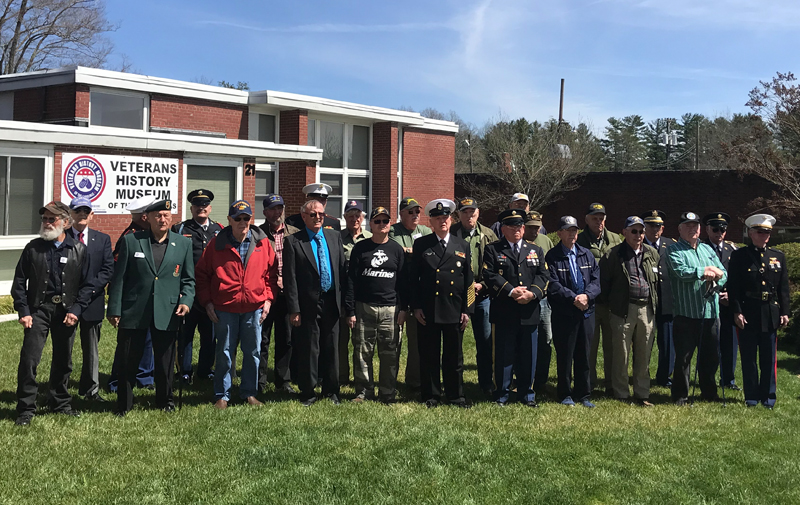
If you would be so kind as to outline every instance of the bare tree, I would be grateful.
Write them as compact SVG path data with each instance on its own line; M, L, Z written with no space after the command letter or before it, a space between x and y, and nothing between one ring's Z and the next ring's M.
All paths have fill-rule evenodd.
M590 128L583 124L573 127L566 123L559 125L557 121L551 120L544 124L519 119L512 121L499 121L485 127L480 147L486 162L484 174L464 178L463 186L470 194L487 207L502 208L507 204L509 196L516 192L526 193L530 199L531 208L540 208L560 198L562 194L579 186L585 173L602 159L603 154L597 138L591 133Z
M0 0L0 74L25 72L71 64L102 68L114 46L105 35L118 27L106 19L104 3L100 0Z

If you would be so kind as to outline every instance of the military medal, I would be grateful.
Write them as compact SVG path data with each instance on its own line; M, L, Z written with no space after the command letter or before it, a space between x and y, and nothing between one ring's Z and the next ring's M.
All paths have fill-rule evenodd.
M457 261L456 264L457 267L461 267L462 265L460 261Z
M455 255L458 257L463 258L465 258L465 253L460 251L455 251Z
M179 277L180 265L176 265L175 269L173 273L173 277Z

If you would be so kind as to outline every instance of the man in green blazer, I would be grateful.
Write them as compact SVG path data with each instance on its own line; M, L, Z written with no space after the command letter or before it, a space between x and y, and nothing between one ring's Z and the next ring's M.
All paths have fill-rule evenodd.
M176 344L181 318L188 313L193 302L195 292L194 265L191 240L170 231L172 216L170 199L153 202L146 210L149 229L126 235L122 239L113 277L109 289L107 316L110 323L118 329L118 342L121 352L120 384L118 388L118 415L123 416L134 406L132 390L139 361L142 354L147 330L151 332L156 365L154 372L157 406L166 412L174 412L172 387Z

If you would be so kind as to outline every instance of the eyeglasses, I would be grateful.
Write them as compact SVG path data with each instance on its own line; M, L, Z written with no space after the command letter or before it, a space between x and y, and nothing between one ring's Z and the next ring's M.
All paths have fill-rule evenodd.
M77 214L87 214L87 215L92 212L92 209L91 209L87 207L80 207L72 210Z
M60 217L52 217L42 216L41 218L41 222L44 223L48 223L52 224L61 219Z
M377 219L373 220L373 223L377 225L384 225L389 224L390 220L388 219Z
M726 232L727 228L726 227L722 227L716 226L718 227L711 227L712 232L717 233L724 232L722 233Z
M418 207L416 207L416 208L408 210L408 213L411 214L420 214L421 212L420 208Z
M644 230L634 229L630 229L629 232L634 235L640 235L644 234Z
M251 217L252 216L247 215L243 215L241 216L240 216L233 218L234 221L239 222L243 221L248 222L250 221Z
M325 213L311 212L307 214L307 215L313 219L324 219L325 215Z
M767 235L771 234L771 230L765 229L757 229L756 232L758 234L765 234Z

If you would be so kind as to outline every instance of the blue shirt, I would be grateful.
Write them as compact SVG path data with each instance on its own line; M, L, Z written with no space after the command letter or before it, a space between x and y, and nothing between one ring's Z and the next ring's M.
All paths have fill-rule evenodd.
M240 244L233 238L231 232L231 242L238 250L243 265L246 264L246 258L250 245L252 235L252 231L248 229L247 235Z
M574 244L570 250L566 248L562 242L561 246L565 253L569 261L570 265L570 270L574 280L579 275L583 276L580 270L577 265L577 253ZM573 287L577 289L577 285ZM580 292L576 294L581 294Z
M314 232L306 226L306 231L310 239L311 246L314 257L317 264L317 271L320 272L319 258L318 254L316 236L319 233L322 245L325 249L326 257L328 263L328 267L331 277L332 282L333 280L333 270L331 260L330 249L327 245L327 242L322 227L319 232Z

